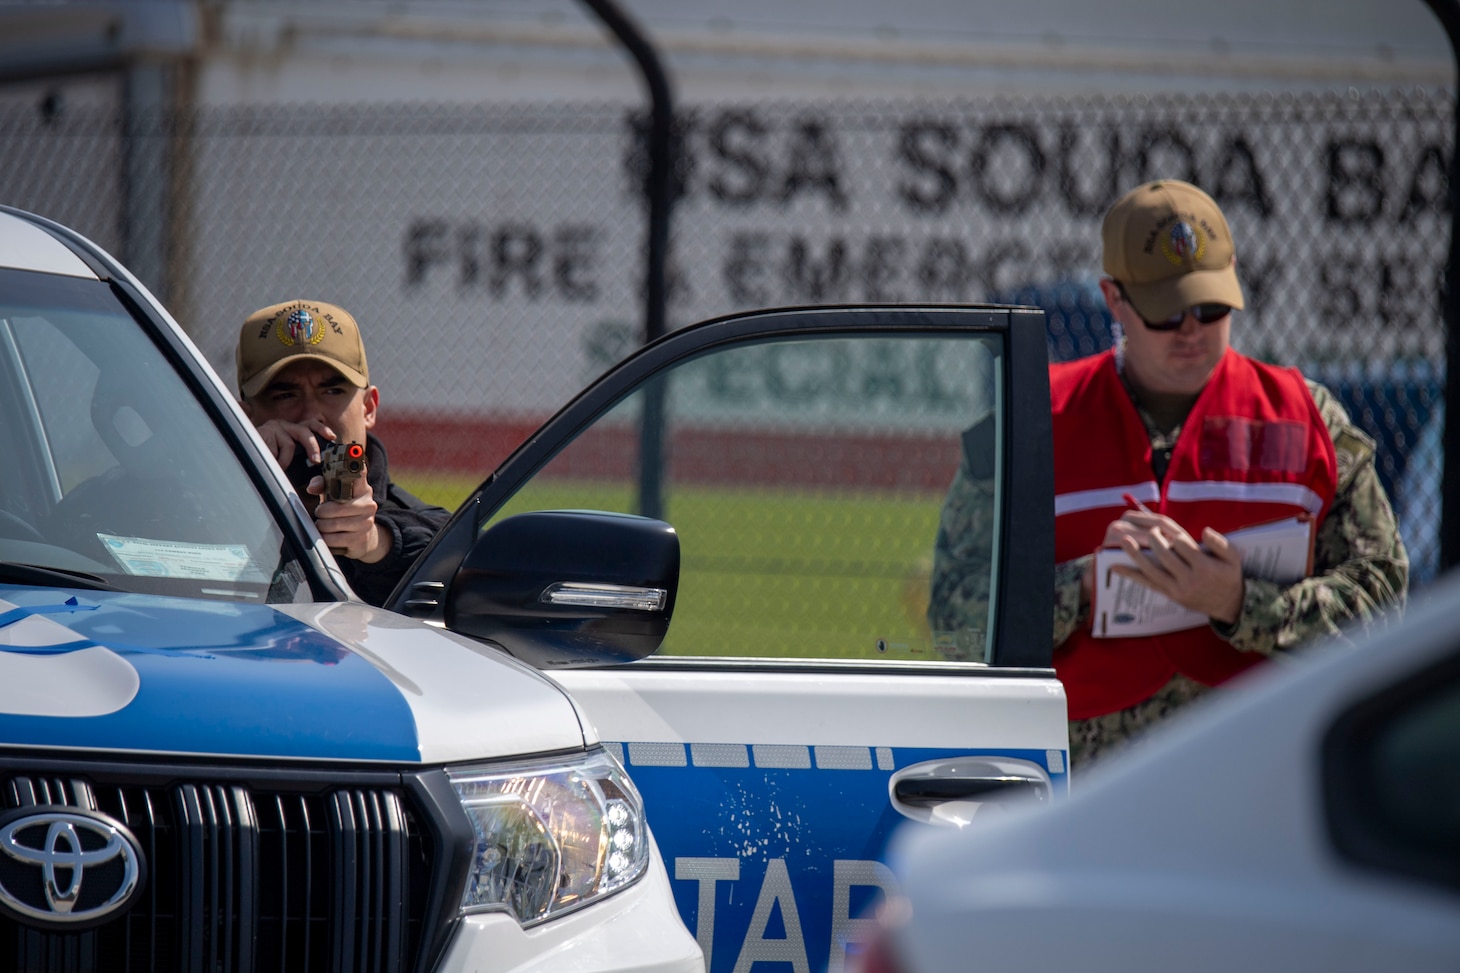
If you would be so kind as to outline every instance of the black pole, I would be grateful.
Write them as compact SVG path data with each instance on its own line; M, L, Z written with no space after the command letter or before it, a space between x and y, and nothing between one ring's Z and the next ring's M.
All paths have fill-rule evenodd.
M651 107L647 149L649 165L645 186L649 209L646 263L644 343L651 342L665 333L667 296L666 275L670 218L673 199L673 105L669 80L650 41L612 0L583 0L584 4L608 27L638 65L650 96ZM656 381L646 386L640 434L639 514L662 519L664 511L663 494L665 405L663 385Z
M1450 220L1450 240L1442 293L1442 319L1445 329L1445 356L1446 366L1440 537L1440 570L1446 571L1460 562L1460 84L1457 84L1447 191ZM1444 28L1454 54L1458 81L1460 81L1460 0L1424 0Z
M672 157L673 104L669 81L655 50L646 37L612 0L582 0L616 36L634 59L640 70L651 100L651 108L648 144L649 169L645 185L649 206L646 279L645 344L664 334L666 317L666 270L670 216L673 198Z

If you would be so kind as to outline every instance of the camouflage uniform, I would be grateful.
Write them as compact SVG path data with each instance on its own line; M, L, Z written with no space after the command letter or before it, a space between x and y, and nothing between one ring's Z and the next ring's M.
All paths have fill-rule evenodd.
M987 661L985 648L994 533L996 529L993 454L995 446L992 419L987 417L975 423L963 437L961 461L942 506L930 582L928 620L934 643L944 653L959 661ZM951 653L948 644L956 647Z
M1324 637L1341 636L1350 626L1369 627L1391 606L1404 606L1408 581L1408 561L1393 512L1374 465L1375 442L1352 422L1330 390L1310 380L1307 384L1336 448L1338 480L1334 502L1315 538L1314 575L1290 586L1251 577L1245 580L1242 612L1234 625L1211 622L1214 632L1238 649L1272 656ZM982 632L987 623L987 599L993 531L993 480L979 477L966 456L944 502L935 551L929 614L930 627L936 632L971 626ZM1070 723L1071 763L1084 765L1208 690L1204 686L1178 674L1148 700L1115 713ZM1081 581L1092 554L1055 566L1054 646L1060 646L1088 617L1089 606L1081 603ZM1171 448L1179 435L1181 426L1162 432L1138 406L1155 451Z

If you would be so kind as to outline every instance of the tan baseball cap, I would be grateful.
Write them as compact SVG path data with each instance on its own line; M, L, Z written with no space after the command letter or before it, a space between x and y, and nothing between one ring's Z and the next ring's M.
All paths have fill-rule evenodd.
M1122 197L1107 211L1102 228L1104 272L1124 286L1127 296L1142 318L1160 322L1195 304L1213 302L1239 309L1244 308L1243 294L1235 272L1235 249L1228 224L1216 202L1198 187L1178 180L1158 180L1139 186Z
M321 360L335 369L356 387L366 388L369 384L366 355L357 323L350 313L335 305L319 301L295 300L265 307L249 315L241 328L236 358L238 386L243 399L251 398L268 385L281 369L293 362L306 359Z

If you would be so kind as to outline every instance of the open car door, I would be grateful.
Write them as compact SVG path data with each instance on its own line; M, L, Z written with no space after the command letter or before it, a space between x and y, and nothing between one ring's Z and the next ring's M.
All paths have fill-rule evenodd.
M679 581L670 630L657 652L633 662L633 647L595 651L590 623L564 628L527 619L518 630L485 635L553 676L576 698L640 787L687 926L698 935L712 973L747 973L757 962L786 963L793 972L840 968L893 879L880 859L892 829L909 820L972 826L1016 800L1058 800L1068 789L1065 695L1051 668L1053 517L1046 346L1042 312L1026 308L859 306L759 311L681 329L640 350L594 383L522 445L459 511L396 594L392 608L460 628L468 609L452 606L464 562L511 574L513 555L481 535L512 516L539 510L596 510L651 517L671 524L680 546ZM960 578L929 592L939 530L959 532ZM978 485L944 507L955 477Z

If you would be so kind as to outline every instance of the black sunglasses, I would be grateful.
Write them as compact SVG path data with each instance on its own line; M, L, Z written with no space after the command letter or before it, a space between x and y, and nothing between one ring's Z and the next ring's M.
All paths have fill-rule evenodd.
M1138 314L1147 329L1158 332L1167 332L1179 329L1184 321L1186 314L1190 313L1202 325L1213 324L1231 313L1232 307L1219 303L1201 303L1182 310L1161 322L1153 322ZM1117 286L1123 300L1135 310L1135 305L1130 300L1123 285L1118 283Z

